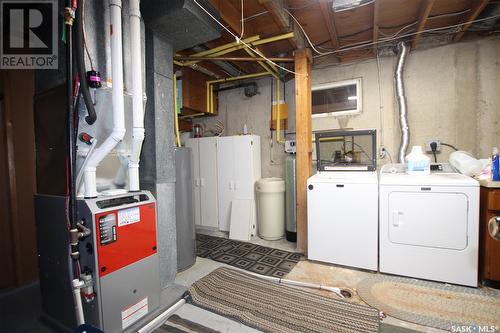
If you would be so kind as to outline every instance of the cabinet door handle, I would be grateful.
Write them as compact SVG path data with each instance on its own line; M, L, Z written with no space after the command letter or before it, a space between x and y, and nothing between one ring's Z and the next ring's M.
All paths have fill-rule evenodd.
M234 190L237 190L238 188L238 183L236 180L234 183Z
M229 189L232 190L233 188L233 186L232 181L229 181Z
M205 186L205 182L204 178L201 178L200 181L200 186L203 187Z
M195 187L199 187L199 180L200 179L196 178L194 183Z

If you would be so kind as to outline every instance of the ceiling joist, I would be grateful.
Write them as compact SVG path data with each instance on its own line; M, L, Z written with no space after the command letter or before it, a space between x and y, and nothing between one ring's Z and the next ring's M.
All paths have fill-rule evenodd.
M287 11L286 0L258 0L259 4L265 7L266 10L270 13L273 20L279 28L282 33L290 32L294 32L294 38L289 41L295 49L299 49L305 47L306 45L304 37L299 27L290 20L290 16Z
M329 1L327 0L320 0L320 5L323 18L324 21L328 31L330 39L333 49L338 49L339 47L339 42L337 33L333 17L331 10L331 5Z
M380 0L374 0L373 24L373 35L372 33L373 47L375 51L378 47L379 27L379 22L380 4Z
M425 0L422 4L420 11L419 18L418 20L416 33L413 37L411 45L411 49L415 48L421 36L422 31L423 31L428 18L435 2L435 0Z
M453 41L458 42L463 36L468 28L472 25L472 21L474 21L479 15L482 11L487 5L490 1L491 0L478 0L474 1L475 5L472 8L469 15L468 16L464 21L465 24L462 26L461 31L456 34L453 40Z

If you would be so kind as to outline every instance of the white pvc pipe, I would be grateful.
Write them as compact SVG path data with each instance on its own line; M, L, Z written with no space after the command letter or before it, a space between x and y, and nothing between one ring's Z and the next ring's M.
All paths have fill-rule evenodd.
M341 292L341 288L328 286L323 286L323 285L304 282L285 279L274 277L269 276L265 276L255 273L246 271L245 273L255 276L255 277L274 282L293 286L309 288L313 289L326 290L334 293L341 298L345 298Z
M81 167L77 175L76 181L76 185L77 193L80 193L80 189L83 176L83 172L85 169L87 165L88 161L94 150L98 141L96 138L92 138L91 141L91 145L85 157Z
M87 198L97 197L98 193L96 187L96 169L100 162L123 140L125 133L124 100L123 91L123 66L122 43L122 29L121 12L122 4L121 0L110 0L111 38L112 92L113 126L112 132L108 137L90 157L84 172L85 190L84 196Z
M77 279L73 279L75 280L72 280L73 294L74 299L75 311L77 322L77 326L79 326L85 323L83 309L81 298L80 289L84 284L82 280Z
M144 116L143 97L142 74L141 47L141 25L140 0L130 0L129 5L129 10L131 49L132 85L132 101L133 123L133 138L131 155L128 163L129 173L129 191L140 191L139 176L139 167L140 155L145 132L144 127Z
M167 309L154 319L150 322L141 328L137 330L137 333L147 333L151 332L162 325L171 315L186 303L185 299L181 299L176 303L174 305Z

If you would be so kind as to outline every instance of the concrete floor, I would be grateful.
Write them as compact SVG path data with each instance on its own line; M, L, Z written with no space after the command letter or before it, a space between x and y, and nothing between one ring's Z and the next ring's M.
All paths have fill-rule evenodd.
M46 327L37 320L40 312L40 297L37 284L0 295L0 331L17 332L50 333L54 332ZM299 262L288 275L288 279L346 288L355 291L358 283L364 278L377 272L371 272L330 265L305 260ZM259 332L254 329L213 313L185 303L176 313L181 317L221 332ZM178 273L174 282L176 296L168 297L171 301L179 299L184 289L189 287L193 283L219 267L226 267L237 268L205 258L196 258L196 263L190 268L182 272ZM439 330L402 321L395 318L387 317L381 323L391 325L389 330L380 330L384 332L400 332L397 328L404 328L421 332L445 332ZM290 251L295 251L295 243L290 243L283 239L276 241L266 241L254 236L252 243ZM365 304L355 293L349 301L354 303ZM338 297L326 291L310 290L329 297ZM27 307L25 302L27 298L32 300ZM219 232L218 236L228 236Z
M298 263L287 276L288 279L314 283L345 288L355 291L357 285L360 281L374 272L353 269L332 265L323 264L306 260ZM179 316L192 321L222 332L256 332L256 330L242 325L236 322L212 313L208 311L186 304L176 312ZM188 287L194 282L220 267L226 267L237 268L208 259L198 257L195 264L190 268L176 275L175 283ZM385 317L382 322L388 324L421 332L446 332L441 330L414 324L390 317ZM250 241L253 243L274 248L290 251L295 251L295 243L288 242L284 239L276 241L266 241L256 236ZM216 232L212 232L204 230L203 233L221 237L227 237L227 233ZM349 301L354 303L367 305L355 294ZM330 297L337 297L331 293L324 291L312 291Z

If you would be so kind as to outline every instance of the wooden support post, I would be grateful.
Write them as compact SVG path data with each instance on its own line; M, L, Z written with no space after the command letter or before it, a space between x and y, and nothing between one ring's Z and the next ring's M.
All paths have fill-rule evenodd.
M296 146L297 150L296 159L296 175L297 197L296 217L297 223L297 250L307 255L307 180L312 174L312 126L311 122L312 116L311 70L312 58L312 53L310 49L300 49L295 52L295 70L296 74L295 79L296 117Z

